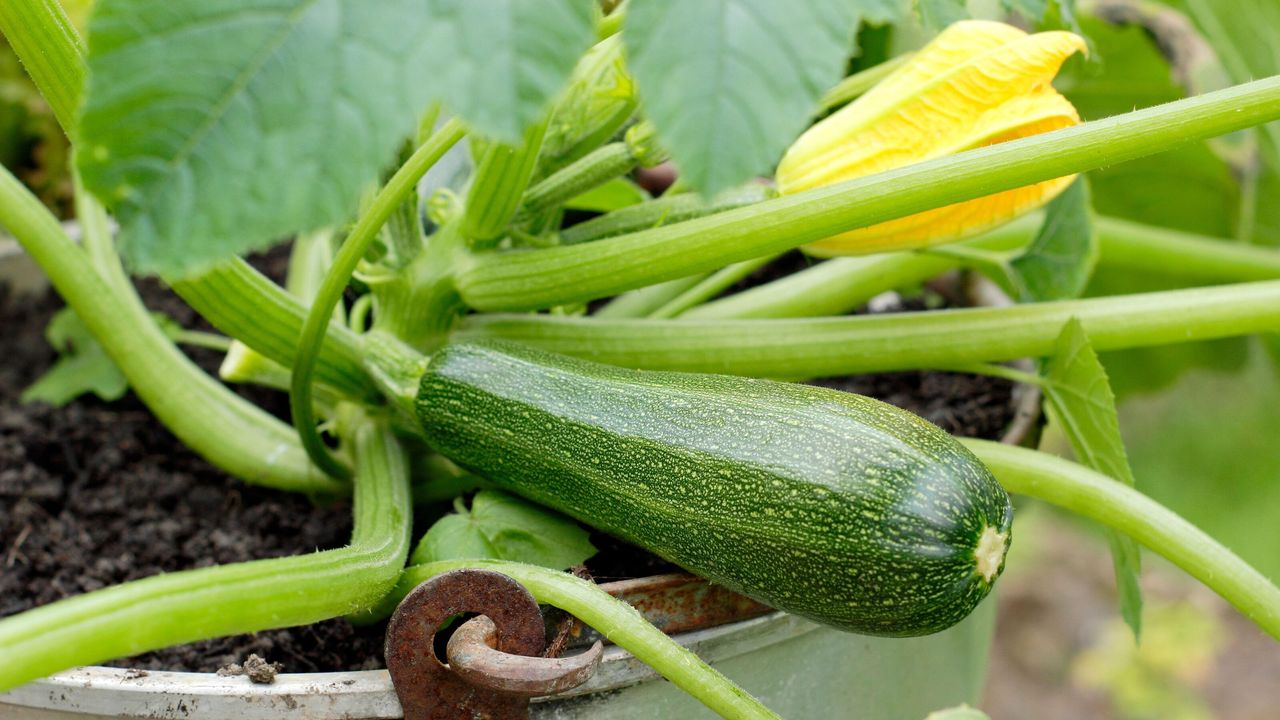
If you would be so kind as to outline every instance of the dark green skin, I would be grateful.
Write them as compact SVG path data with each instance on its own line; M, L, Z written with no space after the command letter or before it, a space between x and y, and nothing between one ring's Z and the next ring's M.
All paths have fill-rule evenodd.
M869 398L818 387L726 376L628 370L507 344L448 345L433 358L422 380L416 408L432 448L499 486L634 543L707 578L777 608L847 630L876 635L911 636L941 631L966 617L988 593L991 586L976 569L975 547L987 527L1008 534L1012 513L1008 496L978 459L946 433L914 415Z

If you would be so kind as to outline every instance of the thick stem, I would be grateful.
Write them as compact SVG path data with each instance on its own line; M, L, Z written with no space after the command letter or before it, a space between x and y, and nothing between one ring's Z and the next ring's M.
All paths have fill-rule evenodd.
M202 639L311 623L369 608L390 591L399 576L410 546L411 510L406 459L392 433L377 423L360 422L352 433L358 470L355 485L353 534L348 547L295 557L255 561L158 575L69 598L0 620L0 692L61 670Z
M935 252L904 252L879 255L833 259L754 288L691 309L679 317L690 319L724 319L814 317L847 314L880 292L916 284L964 264L959 257ZM1280 278L1280 251L1106 217L1097 217L1094 224L1099 240L1099 266L1202 282L1242 282ZM1026 245L1033 237L1044 216L1033 213L964 245L987 250L1012 250Z
M85 82L86 70L83 59L84 45L58 0L6 0L0 4L0 29L53 111L64 132L71 136L76 124L76 114Z
M216 328L284 367L291 367L295 361L307 308L299 298L289 293L241 259L236 258L195 277L170 282L171 288ZM374 396L374 387L361 365L359 341L355 334L341 324L331 321L316 361L315 379L353 398L367 398Z
M1227 240L1206 237L1113 218L1100 217L1095 224L1099 240L1100 264L1109 268L1126 269L1145 274L1154 274L1205 282L1239 282L1280 278L1280 251L1273 248L1260 247Z
M1156 153L1185 142L1235 131L1280 118L1280 77L1274 77L1193 98L1045 134L978 149L669 226L585 244L523 252L491 252L472 255L458 271L458 288L466 304L481 311L526 310L584 301L766 255L774 254L836 234L962 201ZM906 248L865 247L867 253Z
M1130 487L1082 466L1041 452L988 441L964 439L963 443L985 463L1009 492L1041 499L1096 521L1127 535L1174 563L1215 591L1271 636L1280 640L1280 589L1228 549L1178 515Z
M769 709L647 621L631 606L609 595L593 583L565 573L534 566L504 561L456 560L408 567L393 592L384 600L379 609L382 614L389 614L402 597L419 584L438 574L460 568L481 568L505 574L524 585L539 602L560 608L577 617L619 646L625 649L724 718L735 720L778 718Z
M350 471L331 454L317 432L311 398L313 373L334 311L355 269L388 218L409 194L416 191L417 182L428 169L464 135L464 126L455 118L446 123L415 151L379 192L368 209L360 218L343 245L327 274L308 313L300 336L291 379L290 405L294 426L307 453L327 474L337 478L349 477Z
M455 334L457 339L498 337L521 341L555 351L628 367L710 372L777 378L802 378L918 368L948 368L975 363L1003 361L1050 354L1062 325L1073 316L1080 319L1097 351L1180 343L1280 330L1280 281L1260 282L1073 301L1050 302L1001 308L981 308L829 318L744 320L609 320L538 315L472 315Z
M7 171L0 171L0 222L14 235L45 272L62 297L76 311L154 415L186 445L218 467L249 482L303 492L345 492L345 486L327 479L310 463L290 428L224 387L193 364L165 336L127 283L110 282L92 266L87 255L68 238L55 218Z

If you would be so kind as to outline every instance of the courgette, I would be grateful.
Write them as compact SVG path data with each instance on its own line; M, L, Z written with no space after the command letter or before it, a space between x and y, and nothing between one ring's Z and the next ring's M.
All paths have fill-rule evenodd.
M888 636L921 635L945 629L967 616L987 594L1003 567L1012 514L1008 496L979 460L950 436L917 416L870 398L812 386L726 376L629 370L560 356L512 344L448 345L433 357L422 378L415 407L433 449L499 486L632 542L705 577L779 609L851 631Z

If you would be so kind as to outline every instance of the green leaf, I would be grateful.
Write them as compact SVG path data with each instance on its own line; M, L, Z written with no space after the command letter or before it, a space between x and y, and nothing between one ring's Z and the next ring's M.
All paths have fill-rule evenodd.
M789 143L799 135L815 112L822 93L842 77L861 12L848 0L710 0L699 2L643 2L630 4L623 38L646 116L656 125L659 138L681 170L682 180L708 197L771 170Z
M940 30L953 23L970 17L964 0L915 0L915 7L925 28L931 30Z
M634 183L624 178L615 178L570 200L565 204L566 208L604 213L641 203L648 199L647 193Z
M1273 0L1234 0L1228 3L1217 0L1164 0L1167 4L1184 11L1201 31L1221 60L1231 80L1237 84L1255 78L1280 74L1280 55L1275 51L1280 45L1280 5ZM1272 200L1280 190L1280 122L1273 122L1251 131L1261 162L1252 200L1244 212L1251 217L1253 232L1244 234L1244 239L1271 245L1280 244L1280 204Z
M1096 355L1080 322L1073 317L1065 326L1057 341L1054 354L1045 367L1044 393L1049 401L1048 410L1055 423L1062 428L1080 462L1116 480L1131 486L1135 484L1121 435L1115 400L1105 370ZM1138 580L1140 572L1140 554L1136 541L1109 530L1122 616L1138 638L1141 630L1142 595Z
M50 345L59 352L59 358L47 371L22 393L19 401L26 403L38 401L61 407L80 396L91 393L108 403L124 396L129 387L125 377L72 308L66 307L54 314L46 327L45 336ZM177 322L165 314L153 312L150 316L170 339L178 337L184 330Z
M1203 142L1187 145L1168 152L1090 173L1096 211L1102 214L1214 236L1228 236L1234 233L1241 196L1235 174L1228 163ZM1189 94L1176 77L1213 75L1210 64L1179 69L1177 76L1150 33L1177 25L1169 19L1150 27L1138 24L1114 25L1086 16L1082 21L1095 46L1098 64L1071 64L1056 83L1087 120L1094 120L1183 98ZM1170 45L1187 43L1176 35L1162 39Z
M1087 180L1081 176L1048 206L1045 219L1034 241L1023 253L1010 262L1013 284L1022 302L1037 302L1077 298L1084 292L1097 260L1097 243L1093 223L1089 186Z
M902 22L906 20L907 12L907 4L902 0L855 0L857 7L856 12L860 12L862 21L874 25L881 25Z
M1233 0L1227 3L1220 0L1165 0L1167 4L1182 10L1194 21L1219 56L1234 82L1239 83L1256 78L1280 74L1280 56L1275 52L1280 39L1280 5L1273 0ZM1267 161L1273 168L1280 167L1280 123L1274 122L1259 128L1263 138L1263 151Z
M115 212L121 225L120 248L134 270L177 277L192 274L234 254L265 247L283 236L345 221L356 206L359 193L393 159L398 143L411 133L430 96L426 15L419 0L224 0L166 0L98 0L90 28L89 83L80 128L77 162L86 186Z
M589 540L589 533L574 521L544 508L503 492L494 490L481 490L474 496L470 512L459 505L455 513L441 518L425 534L410 559L411 564L451 559L500 559L535 564L555 569L565 569L581 563L596 552Z
M1043 23L1049 7L1050 0L1001 0L1001 5L1007 12L1020 15L1025 19L1033 23Z
M409 564L417 564L450 559L495 559L500 557L478 525L467 512L460 512L447 515L437 520L419 542L410 559Z
M20 400L24 403L42 401L61 408L79 396L92 393L104 401L118 400L127 392L128 386L125 378L72 309L64 308L53 315L45 331L46 340L61 354L55 364L22 393Z
M426 53L425 64L416 69L432 84L446 105L482 133L508 144L515 144L565 83L577 62L594 40L594 15L590 0L425 0L413 4L413 12L420 13L425 5L428 21L423 35L416 39Z

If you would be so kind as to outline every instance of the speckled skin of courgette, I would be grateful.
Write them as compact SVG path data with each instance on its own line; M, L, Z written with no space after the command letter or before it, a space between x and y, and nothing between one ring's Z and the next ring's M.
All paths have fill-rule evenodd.
M909 636L937 632L961 621L987 595L998 572L979 573L975 556L979 540L991 527L1003 534L997 557L1002 570L1012 512L1008 496L979 460L950 436L917 416L870 398L812 386L726 376L630 370L559 356L513 344L448 345L433 358L421 382L416 408L430 444L442 454L504 488L636 544L705 577L779 609L844 629L874 635Z

